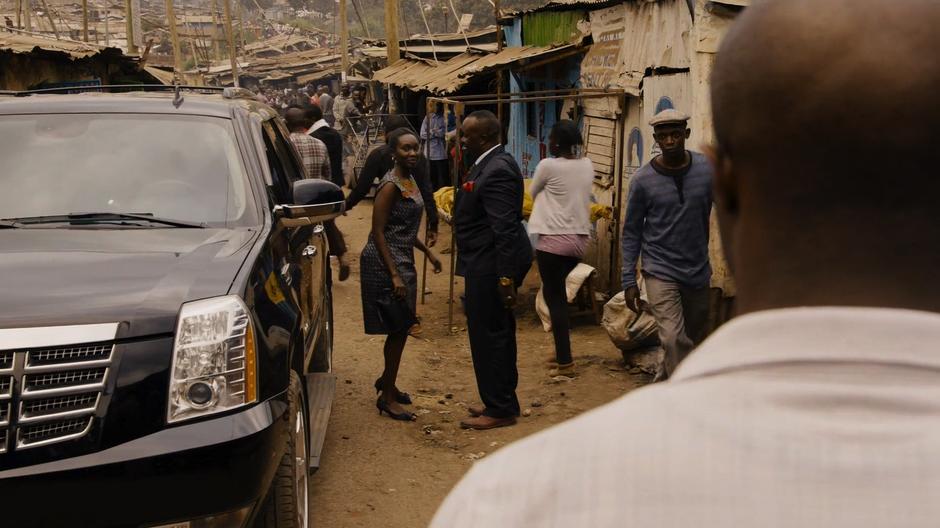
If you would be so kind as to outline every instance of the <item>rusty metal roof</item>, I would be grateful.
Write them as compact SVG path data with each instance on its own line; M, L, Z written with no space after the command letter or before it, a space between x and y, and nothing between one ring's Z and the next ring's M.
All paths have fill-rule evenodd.
M374 73L373 80L388 84L404 87L417 91L427 91L437 94L452 93L471 81L473 77L495 70L499 67L521 61L563 52L573 49L573 44L556 47L547 47L529 46L504 48L502 52L490 54L464 53L436 66L433 61L413 59L402 59L390 66Z
M96 55L108 49L117 54L122 54L118 48L109 48L93 44L69 40L60 40L24 34L12 33L0 33L0 51L11 51L18 54L27 54L39 50L49 52L59 52L67 55L73 59L80 59Z

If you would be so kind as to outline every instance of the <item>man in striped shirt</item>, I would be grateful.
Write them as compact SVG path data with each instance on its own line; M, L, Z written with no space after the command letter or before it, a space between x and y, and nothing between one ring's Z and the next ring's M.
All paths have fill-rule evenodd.
M636 313L643 309L637 278L637 261L642 254L641 268L648 300L648 308L657 321L665 358L656 375L657 380L665 379L673 373L677 365L704 337L708 313L708 290L711 274L708 249L709 237L709 221L712 204L712 169L704 155L686 150L685 143L690 134L687 124L689 117L674 109L667 109L657 114L650 122L654 129L654 138L662 153L638 171L630 183L622 238L623 266L622 284L627 306Z

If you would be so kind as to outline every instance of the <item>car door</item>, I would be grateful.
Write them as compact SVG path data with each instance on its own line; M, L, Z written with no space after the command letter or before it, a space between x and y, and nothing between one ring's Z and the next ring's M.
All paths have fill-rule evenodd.
M286 233L287 244L285 265L289 267L289 272L283 275L289 277L289 287L301 309L301 327L303 334L305 352L310 351L319 331L319 322L323 308L323 287L325 279L325 267L328 262L327 247L322 224L293 228ZM291 185L303 177L303 169L291 144L286 130L280 121L273 119L265 122L263 126L266 151L272 165L277 165L271 169L280 173L283 179Z

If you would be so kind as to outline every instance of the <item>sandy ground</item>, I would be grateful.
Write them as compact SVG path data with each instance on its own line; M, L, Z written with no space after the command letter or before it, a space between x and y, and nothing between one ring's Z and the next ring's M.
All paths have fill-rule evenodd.
M520 383L518 393L523 409L531 413L513 427L481 432L460 430L459 421L466 416L466 407L479 401L473 374L465 320L459 309L455 312L456 335L448 331L447 276L447 255L442 255L446 270L440 275L429 274L428 288L433 292L419 308L425 335L408 341L397 386L413 395L418 422L397 422L377 415L373 383L382 370L382 337L363 334L357 258L349 281L334 284L336 332L334 371L338 378L337 391L320 469L311 479L311 525L321 527L426 527L443 498L476 460L522 437L542 430L616 398L648 381L648 375L624 369L619 351L610 342L605 332L588 317L575 318L572 334L573 351L581 371L575 379L550 379L544 360L554 353L551 334L543 332L532 307L539 280L536 271L531 272L521 291L521 307L517 309ZM354 255L358 256L368 236L371 204L364 202L338 222ZM444 225L436 252L449 245L449 229ZM458 277L456 291L463 291Z

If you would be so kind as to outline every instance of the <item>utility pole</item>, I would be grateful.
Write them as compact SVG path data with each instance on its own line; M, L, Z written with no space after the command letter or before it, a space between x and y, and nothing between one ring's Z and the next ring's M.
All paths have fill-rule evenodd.
M385 21L387 48L388 65L390 66L400 59L398 31L399 4L398 0L385 0Z
M211 18L213 26L211 34L213 54L215 60L221 60L222 57L221 52L221 48L219 44L220 39L218 34L219 18L219 9L217 0L211 0Z
M222 0L223 5L226 31L233 79L234 87L239 87L239 79L237 59L234 42L234 36L230 4L230 0Z
M341 81L345 82L349 68L348 45L348 36L347 9L347 0L339 0L340 35L340 43L341 65L342 69L341 76Z
M47 18L54 33L56 39L58 40L60 37L51 12L48 7L45 0L40 0L44 12Z
M501 143L505 144L504 138L502 137L504 128L501 123L504 123L503 114L502 94L503 78L503 69L497 69L497 116L498 120L501 124L500 129L500 139ZM497 53L501 53L503 48L502 30L500 23L500 0L494 0L494 10L497 32Z
M126 22L127 55L139 53L135 40L134 31L134 17L132 0L125 0Z
M84 43L89 41L88 32L88 0L82 0L82 16L83 38Z
M174 67L179 79L182 79L183 66L179 40L178 36L177 25L174 8L173 0L165 0L165 5L167 22L169 29L174 57Z
M32 31L31 16L31 0L23 0L22 4L24 8L24 23L26 31Z
M243 11L242 0L236 0L236 16L239 29L238 40L238 44L241 48L243 54L246 44L246 38L244 28Z
M110 15L109 8L109 0L105 0L105 21L104 25L105 31L105 45L110 47L109 17Z

